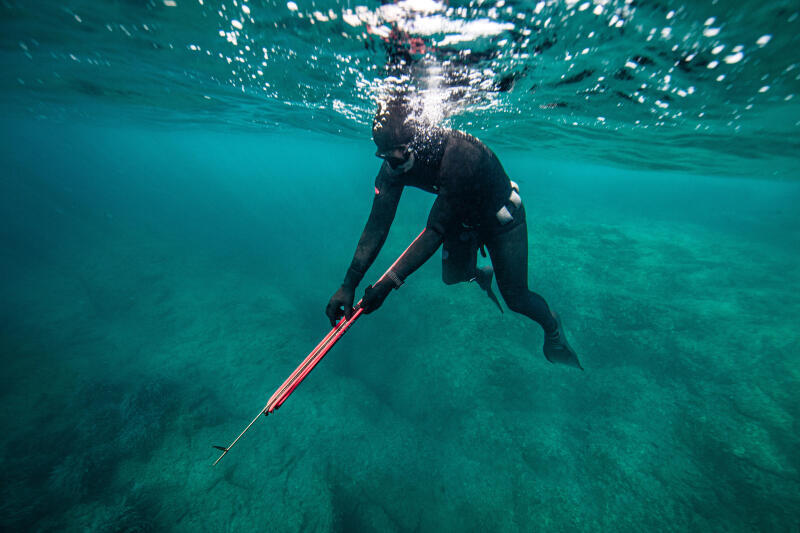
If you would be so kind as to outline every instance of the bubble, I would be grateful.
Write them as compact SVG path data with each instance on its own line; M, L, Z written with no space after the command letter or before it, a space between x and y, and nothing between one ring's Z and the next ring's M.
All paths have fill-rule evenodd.
M737 63L742 60L744 56L741 52L737 52L737 53L726 56L724 58L725 63L729 64L733 64Z

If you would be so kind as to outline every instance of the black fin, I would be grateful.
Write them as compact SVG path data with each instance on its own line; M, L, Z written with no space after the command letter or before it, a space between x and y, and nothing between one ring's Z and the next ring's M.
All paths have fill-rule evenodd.
M492 289L492 282L494 273L492 267L482 267L477 274L475 279L478 283L479 287L485 291L490 299L496 304L500 311L504 314L504 311L498 299Z
M555 319L557 324L557 329L553 338L548 338L547 333L545 336L544 354L547 360L554 364L560 364L584 370L580 363L576 353L569 344L564 335L564 331L559 314L553 313Z
M498 299L490 287L487 291L486 291L489 297L497 306L501 312L501 314L504 314L504 311Z
M229 449L221 446L216 446L216 445L212 447L221 451L225 452L229 451L227 450Z

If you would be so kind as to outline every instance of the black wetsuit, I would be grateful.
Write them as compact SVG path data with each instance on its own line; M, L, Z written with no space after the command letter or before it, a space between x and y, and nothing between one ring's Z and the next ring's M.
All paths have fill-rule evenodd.
M355 288L373 262L386 239L404 187L413 186L437 195L424 232L402 256L392 270L401 282L432 256L443 243L443 280L449 284L476 278L477 249L483 244L488 248L500 292L509 308L538 322L546 332L555 331L557 324L544 299L527 288L528 246L525 212L521 202L518 207L511 203L512 185L500 162L493 152L476 138L458 131L438 130L429 135L417 146L412 145L415 161L413 167L406 172L393 170L385 161L375 181L375 194L371 211L343 285ZM497 214L504 206L512 218L501 221Z

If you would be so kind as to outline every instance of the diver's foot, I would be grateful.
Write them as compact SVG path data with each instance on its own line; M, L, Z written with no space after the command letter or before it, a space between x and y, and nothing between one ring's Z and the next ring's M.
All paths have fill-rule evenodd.
M497 306L502 313L504 313L503 309L498 299L492 290L492 282L494 273L492 266L485 266L477 269L475 278L474 279L482 290L486 291L489 297Z
M545 333L545 339L543 349L545 357L552 363L556 363L574 367L583 370L578 359L577 355L567 341L561 322L560 317L553 312L553 316L557 322L557 326L556 330L550 333Z

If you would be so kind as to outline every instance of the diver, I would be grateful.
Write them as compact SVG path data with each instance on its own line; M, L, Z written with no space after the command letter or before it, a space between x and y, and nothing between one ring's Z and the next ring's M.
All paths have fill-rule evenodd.
M442 246L442 277L446 284L474 281L500 306L491 289L493 275L505 303L513 311L524 315L537 322L544 330L544 355L551 362L582 368L574 351L567 342L559 317L551 311L543 297L528 288L528 242L525 210L516 184L509 179L496 155L478 139L465 133L426 125L415 117L407 100L398 98L380 107L371 127L377 155L383 162L376 179L371 211L342 285L330 299L325 311L333 327L343 315L349 319L352 315L356 288L382 248L393 220L404 187L413 186L437 195L429 215L425 229L380 281L366 288L361 304L364 313L368 314L378 309L392 290L400 287L409 275L424 263ZM477 268L477 253L480 248L484 255L487 248L493 267Z

